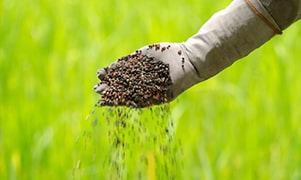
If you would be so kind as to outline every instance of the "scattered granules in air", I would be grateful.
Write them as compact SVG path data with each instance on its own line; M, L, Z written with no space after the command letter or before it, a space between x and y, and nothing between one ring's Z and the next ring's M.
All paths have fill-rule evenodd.
M98 103L101 106L124 106L138 108L144 107L148 107L153 105L166 103L168 98L167 96L168 88L172 83L169 73L169 65L165 64L161 61L148 56L144 55L139 51L136 51L136 53L118 59L117 63L114 63L110 66L104 68L106 74L98 85L105 84L109 86L102 92L102 96ZM164 47L163 46L162 51L168 48ZM156 46L156 48L161 48Z
M140 109L124 107L95 107L95 111L87 118L88 127L77 140L78 147L83 149L77 161L74 162L75 166L73 174L74 178L105 179L148 179L152 178L159 179L176 179L181 177L182 161L182 146L180 140L176 138L176 127L177 123L172 119L170 105L166 104L157 106Z

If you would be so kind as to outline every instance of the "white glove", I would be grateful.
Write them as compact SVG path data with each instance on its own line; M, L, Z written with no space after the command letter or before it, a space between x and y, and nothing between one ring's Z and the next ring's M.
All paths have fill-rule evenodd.
M199 32L190 38L186 42L180 43L162 43L156 44L157 49L152 46L146 46L140 49L142 53L150 57L160 60L169 65L172 84L169 88L168 97L168 101L171 101L184 91L194 85L215 75L230 65L237 60L249 54L250 52L259 47L273 37L276 33L280 34L282 30L295 21L300 18L299 7L294 11L292 20L288 23L281 20L279 24L270 14L274 14L275 18L280 13L279 8L271 5L274 1L270 0L272 3L268 4L269 0L261 0L271 9L267 9L259 0L234 0L227 8L213 15L199 31ZM94 86L94 90L99 93L103 92L108 86L104 84ZM287 3L290 1L294 8L296 4L301 5L300 0L275 0ZM98 70L98 76L101 80L106 72L103 70Z

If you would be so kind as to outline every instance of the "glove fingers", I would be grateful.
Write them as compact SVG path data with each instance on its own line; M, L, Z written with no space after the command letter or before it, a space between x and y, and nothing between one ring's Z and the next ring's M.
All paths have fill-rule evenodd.
M96 93L102 94L109 86L106 84L98 84L93 87L95 88L93 88Z
M100 70L97 70L97 77L101 80L103 80L105 75L107 74L106 70L102 69L98 69Z

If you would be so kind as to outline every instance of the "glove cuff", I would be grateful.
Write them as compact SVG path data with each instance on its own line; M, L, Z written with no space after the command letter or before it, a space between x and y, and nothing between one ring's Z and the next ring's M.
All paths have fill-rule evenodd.
M282 34L281 28L279 26L275 21L273 18L265 8L259 1L260 0L245 0L245 1L251 9L256 15L262 19L262 21L266 23L275 33L276 34Z
M265 15L266 17L271 16L274 20L279 26L281 30L285 29L290 25L299 19L300 19L301 13L301 1L299 0L248 0L250 1L255 4L256 4L256 7L262 6L268 13L269 14Z

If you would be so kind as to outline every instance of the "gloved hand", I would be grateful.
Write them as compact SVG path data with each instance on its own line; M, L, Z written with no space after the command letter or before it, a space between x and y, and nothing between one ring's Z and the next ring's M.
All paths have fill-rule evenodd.
M136 56L138 54L142 54L152 58L153 61L161 61L165 64L168 64L169 68L169 75L171 79L172 83L168 85L168 89L166 93L166 100L161 101L151 102L150 105L159 104L168 102L172 100L185 90L196 83L202 80L199 76L197 70L190 61L185 52L185 48L182 43L157 43L159 44L154 44L143 47L136 51L132 55ZM107 83L102 83L104 84L99 84L94 87L94 89L97 93L104 94L105 90L110 88ZM108 70L104 69L101 69L97 71L98 78L103 81L104 80ZM112 67L120 66L120 62L118 60L106 69L112 69ZM149 103L141 104L137 107L143 106L147 106ZM104 105L113 105L114 103L110 104L104 102ZM147 73L141 71L141 75ZM138 77L136 80L138 81ZM137 102L134 103L137 104Z
M207 23L200 29L198 33L193 36L183 43L161 43L154 45L146 46L140 49L139 52L155 59L160 60L169 65L170 73L172 84L168 87L167 100L161 103L170 102L184 91L194 85L215 75L230 65L237 60L247 55L252 51L266 42L276 34L281 34L281 31L289 25L281 21L277 22L274 18L280 13L277 8L268 9L275 6L265 6L269 0L262 0L262 2L267 2L263 5L257 0L234 0L227 8L213 15ZM95 92L102 94L107 88L111 88L106 84L99 84L94 87ZM295 8L294 14L290 12L294 16L290 23L292 23L300 18L300 8ZM103 68L97 71L101 81L107 72ZM287 0L274 0L277 1L287 2ZM295 2L299 0L291 0ZM104 105L111 105L109 104L101 104Z

